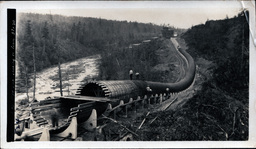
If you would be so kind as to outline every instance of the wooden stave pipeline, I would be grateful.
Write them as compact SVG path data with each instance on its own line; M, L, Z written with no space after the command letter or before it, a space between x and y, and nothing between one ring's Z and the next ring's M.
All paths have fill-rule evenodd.
M98 96L87 92L89 88L91 89L96 86L99 88L103 85L102 92L106 93L105 94L101 94L101 97L116 98L117 98L124 101L125 103L129 101L129 98L137 98L137 96L143 96L147 94L147 92L146 87L149 86L152 90L152 94L169 93L177 93L186 89L193 83L195 77L196 67L195 63L193 59L185 50L181 49L177 50L183 55L185 59L188 63L185 69L186 70L186 74L184 78L178 82L174 83L165 83L148 81L134 80L122 80L114 81L116 80L102 81L95 81L86 83L78 95L83 96ZM128 85L126 84L130 84L131 90L127 89L126 90L126 94L123 93L123 89ZM166 88L169 88L169 92L166 91ZM115 105L119 102L116 102Z

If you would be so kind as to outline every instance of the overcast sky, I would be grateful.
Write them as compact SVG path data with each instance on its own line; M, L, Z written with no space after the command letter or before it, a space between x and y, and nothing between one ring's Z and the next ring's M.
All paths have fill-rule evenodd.
M24 8L22 7L16 10L19 12L30 12L46 14L58 14L68 16L76 16L91 17L108 19L113 20L121 20L134 21L146 23L153 23L159 25L164 24L181 28L189 28L193 25L204 23L207 19L212 20L223 19L227 16L232 17L238 14L242 9L242 5L240 1L211 1L207 2L199 1L187 1L157 2L153 2L147 1L149 2L96 2L76 3L72 2L68 3L49 3L51 4L44 3L44 5L40 5L40 2L36 7L30 6L30 2Z

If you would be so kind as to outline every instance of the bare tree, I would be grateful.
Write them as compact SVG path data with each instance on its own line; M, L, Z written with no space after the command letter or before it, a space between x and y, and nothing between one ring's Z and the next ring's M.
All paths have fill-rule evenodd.
M57 72L59 72L59 76L60 86L60 95L63 96L62 85L62 78L61 73L60 60L58 63L58 67L59 71Z
M59 79L60 85L59 83L60 89L60 95L63 96L62 85L62 79L61 70L60 57L60 51L58 39L58 34L57 37L57 43L56 41L57 45L58 57L58 67Z
M34 81L33 88L33 101L35 101L35 97L36 85L36 68L35 59L35 55L34 42L33 44L33 62L34 70L33 83Z

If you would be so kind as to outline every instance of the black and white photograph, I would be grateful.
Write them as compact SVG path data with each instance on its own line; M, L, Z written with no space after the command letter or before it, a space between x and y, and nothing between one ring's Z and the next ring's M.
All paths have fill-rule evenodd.
M5 57L1 62L1 69L6 68L5 73L1 75L1 95L1 141L6 149L17 142L21 148L34 147L56 147L49 145L56 142L58 147L64 146L70 148L85 144L91 147L141 147L210 147L255 147L255 97L253 80L256 70L251 66L255 63L255 34L255 1L166 1L162 2L138 1L90 2L19 2L20 5L6 2L1 4L5 10L7 34L2 40L7 37L7 49L1 57ZM5 75L7 82L2 82ZM27 142L32 143L29 147Z

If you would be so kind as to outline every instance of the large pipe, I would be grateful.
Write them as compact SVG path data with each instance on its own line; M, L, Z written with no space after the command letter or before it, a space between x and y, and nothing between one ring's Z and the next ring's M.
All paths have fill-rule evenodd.
M164 83L156 82L146 81L148 85L149 85L152 90L153 93L157 94L162 93L166 91L166 88L169 88L169 91L172 92L179 92L184 90L190 86L193 83L195 75L196 67L193 59L185 50L181 49L179 49L179 52L185 57L188 62L187 67L184 69L186 70L186 74L184 78L180 81L175 83Z
M153 95L154 94L167 93L166 89L169 88L169 92L173 93L182 91L186 89L193 83L195 75L196 67L193 59L186 51L182 49L177 50L182 56L183 54L182 58L184 58L186 62L185 71L185 76L181 81L174 83L165 83L148 81L132 80L123 80L98 81L90 82L80 89L78 95L91 96L105 97L112 98L116 98L124 100L128 102L129 98L135 98L138 96L142 96L148 93L145 87L149 86L152 90Z
M113 107L120 103L120 100L122 100L126 103L129 102L130 98L137 99L138 96L143 96L148 93L146 88L149 86L152 90L153 95L154 94L167 93L166 89L169 88L168 93L173 93L182 91L186 89L193 83L195 75L196 67L193 58L184 50L178 48L178 52L184 56L180 56L186 61L185 72L186 70L185 77L181 81L174 83L166 83L146 81L134 80L105 81L98 81L90 82L83 86L78 89L78 95L89 96L106 97L111 99L111 103ZM91 113L92 109L96 109L98 115L101 115L107 108L108 102L94 102L75 99L60 98L58 99L41 101L35 104L34 108L39 109L40 113L43 111L43 107L46 108L47 104L50 109L54 106L60 108L62 115L58 115L64 118L68 118L68 116L72 116L72 112L69 111L73 108L79 108L79 104L83 104L87 103L85 108L78 110L77 115L78 121L76 122L81 123L87 120ZM69 125L68 121L66 123L56 130L51 128L50 133L53 134L63 132ZM44 117L42 114L38 114L39 117Z
M188 88L192 84L194 80L196 67L193 59L185 50L179 49L178 51L186 61L185 72L186 70L185 77L181 81L174 83L166 83L146 81L134 80L105 81L96 81L90 82L83 86L78 89L78 95L89 96L106 97L111 99L111 103L113 107L120 103L120 100L122 100L126 103L129 102L130 98L137 99L138 96L143 96L148 93L146 88L149 86L152 90L153 95L154 94L167 93L166 89L169 88L168 93L173 93L182 91ZM86 109L78 110L77 116L78 118L77 122L81 123L87 120L91 113L92 109L96 109L98 115L101 115L107 108L108 102L93 102L81 100L68 99L64 98L60 98L58 99L41 101L35 104L37 109L40 109L40 112L42 112L44 106L45 108L47 104L51 110L51 106L57 106L61 111L59 116L65 118L72 115L71 108L79 108L78 104L83 104L87 103ZM62 132L70 125L67 121L66 123L59 128L55 130L56 129L51 129L50 133L54 134ZM42 114L37 115L44 117ZM56 105L57 102L61 105Z

